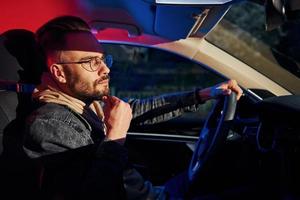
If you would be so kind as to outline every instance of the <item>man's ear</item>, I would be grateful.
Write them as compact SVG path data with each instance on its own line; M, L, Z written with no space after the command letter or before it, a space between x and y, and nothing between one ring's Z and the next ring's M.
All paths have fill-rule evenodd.
M56 80L61 83L66 83L65 72L64 74L63 66L61 65L56 64L52 64L49 69L51 73Z

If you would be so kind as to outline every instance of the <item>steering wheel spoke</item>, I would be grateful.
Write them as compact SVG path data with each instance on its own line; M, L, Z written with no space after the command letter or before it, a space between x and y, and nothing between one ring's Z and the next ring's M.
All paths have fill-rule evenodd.
M196 181L205 166L213 156L216 152L219 146L225 141L229 131L231 122L233 121L235 113L237 100L236 99L236 94L232 92L232 94L223 98L216 102L216 103L208 117L203 128L202 129L197 142L195 150L193 154L192 159L190 163L188 174L189 181L192 182Z

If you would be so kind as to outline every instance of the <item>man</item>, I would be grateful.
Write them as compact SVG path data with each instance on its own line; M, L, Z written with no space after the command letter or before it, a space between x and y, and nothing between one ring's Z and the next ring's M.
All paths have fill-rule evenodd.
M54 19L48 22L37 31L37 39L45 55L47 67L41 78L41 83L36 89L32 96L39 106L27 117L24 144L24 150L29 157L41 161L43 167L42 174L43 180L41 184L45 194L55 198L63 197L73 199L78 197L88 199L94 197L106 199L147 199L164 198L155 193L150 183L144 182L139 174L128 165L126 150L123 146L131 120L136 118L143 119L143 115L152 110L159 108L159 114L164 114L163 119L154 117L153 122L158 122L178 116L183 113L183 108L193 110L195 105L210 99L236 92L239 99L243 92L234 80L229 81L210 88L183 93L161 96L145 100L131 100L127 103L116 97L109 95L109 62L101 46L90 31L90 27L82 20L76 17L67 16ZM99 101L104 103L103 110Z

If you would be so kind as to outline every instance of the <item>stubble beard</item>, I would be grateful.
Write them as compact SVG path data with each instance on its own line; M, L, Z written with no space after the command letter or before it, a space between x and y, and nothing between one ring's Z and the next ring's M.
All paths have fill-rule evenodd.
M109 95L109 85L106 86L102 89L95 90L100 83L98 82L109 79L109 77L108 75L103 77L99 80L97 80L93 83L95 84L89 85L88 83L84 82L83 82L76 77L70 77L70 81L69 79L68 84L69 82L68 86L70 90L75 97L85 102L91 102L97 100L102 100L103 96L105 96Z

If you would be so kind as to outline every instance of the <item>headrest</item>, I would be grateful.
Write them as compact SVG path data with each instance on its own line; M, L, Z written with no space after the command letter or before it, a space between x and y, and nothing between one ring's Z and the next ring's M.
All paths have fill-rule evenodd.
M38 84L40 81L40 77L46 65L42 56L39 52L39 47L36 42L34 33L33 32L21 29L13 29L15 30L10 30L4 33L0 36L0 52L1 56L0 65L0 79L3 80L18 81L28 83Z

